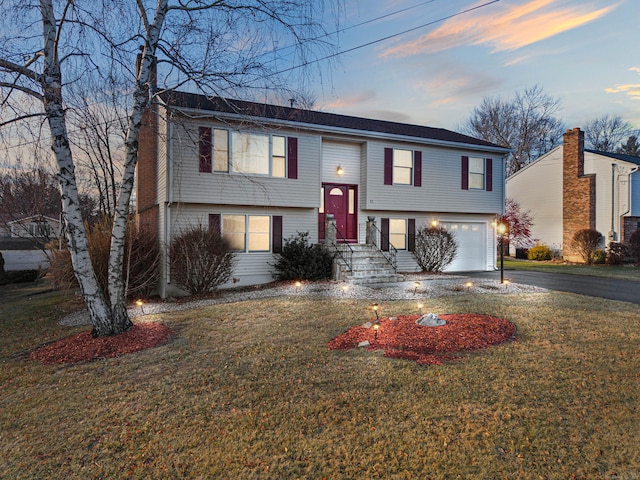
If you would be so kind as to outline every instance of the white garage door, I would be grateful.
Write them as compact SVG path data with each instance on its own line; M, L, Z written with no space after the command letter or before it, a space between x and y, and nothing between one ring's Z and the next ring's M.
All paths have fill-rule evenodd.
M458 223L444 222L441 225L454 235L458 245L458 252L455 258L445 271L471 271L486 270L487 266L487 245L486 224L482 223L470 223L462 222Z

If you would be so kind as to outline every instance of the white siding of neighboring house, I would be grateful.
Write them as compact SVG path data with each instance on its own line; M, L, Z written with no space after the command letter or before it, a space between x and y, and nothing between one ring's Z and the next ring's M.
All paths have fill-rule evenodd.
M2 250L2 254L4 261L4 267L5 271L34 270L48 269L49 261L45 253L41 250Z
M531 237L545 244L551 248L560 250L562 246L562 199L563 179L562 166L563 158L562 147L558 147L508 178L506 182L506 197L516 200L523 212L530 211L532 219Z

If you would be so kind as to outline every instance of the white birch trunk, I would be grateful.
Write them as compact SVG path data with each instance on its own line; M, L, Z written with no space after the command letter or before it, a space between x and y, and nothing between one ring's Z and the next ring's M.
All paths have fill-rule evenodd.
M57 49L56 40L57 25L51 0L39 0L43 20L44 66L42 81L44 107L52 135L52 148L57 160L59 171L58 175L61 191L63 216L66 226L66 231L74 272L77 279L94 328L94 337L112 334L112 317L110 309L104 298L96 277L90 258L86 233L79 206L78 193L73 160L68 137L62 95L62 78Z
M131 194L133 190L138 154L140 131L145 109L150 107L150 98L152 74L155 58L155 53L161 29L167 14L168 6L168 0L159 0L157 6L155 17L153 23L146 26L146 38L133 97L132 111L129 121L125 144L126 148L125 166L117 203L112 233L109 265L108 290L116 328L125 331L131 323L127 315L126 302L126 286L123 273L125 250L126 231ZM141 18L146 15L141 11Z

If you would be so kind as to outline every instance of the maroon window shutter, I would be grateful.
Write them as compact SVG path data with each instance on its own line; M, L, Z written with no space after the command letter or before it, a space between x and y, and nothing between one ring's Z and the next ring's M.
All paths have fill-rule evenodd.
M486 191L492 191L492 160L491 158L487 158L485 162L486 176Z
M199 127L199 172L208 173L212 173L212 132L210 127Z
M381 230L380 249L383 251L389 251L389 218L381 218Z
M298 139L295 137L288 137L287 160L287 178L292 179L298 179Z
M209 214L209 230L219 235L221 234L221 215L219 214Z
M407 245L408 251L412 251L411 252L415 251L415 233L416 235L415 228L416 223L415 219L409 218L408 221L408 240Z
M422 187L422 151L414 151L414 187Z
M392 185L393 181L393 148L384 148L384 185Z
M464 190L468 190L469 188L468 180L469 172L469 157L467 156L462 156L462 172L461 176L462 182L462 189Z
M272 253L282 253L283 235L282 231L283 223L283 216L272 216Z

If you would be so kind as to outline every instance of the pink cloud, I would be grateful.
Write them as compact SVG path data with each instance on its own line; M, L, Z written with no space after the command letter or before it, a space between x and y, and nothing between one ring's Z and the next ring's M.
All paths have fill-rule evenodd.
M554 0L529 0L518 6L507 5L488 8L480 11L486 13L473 16L461 16L450 20L434 31L417 39L400 43L381 52L380 57L404 57L424 53L431 53L467 45L486 45L491 47L493 52L513 50L538 42L597 20L617 8L618 4L598 9L587 5L563 6Z

